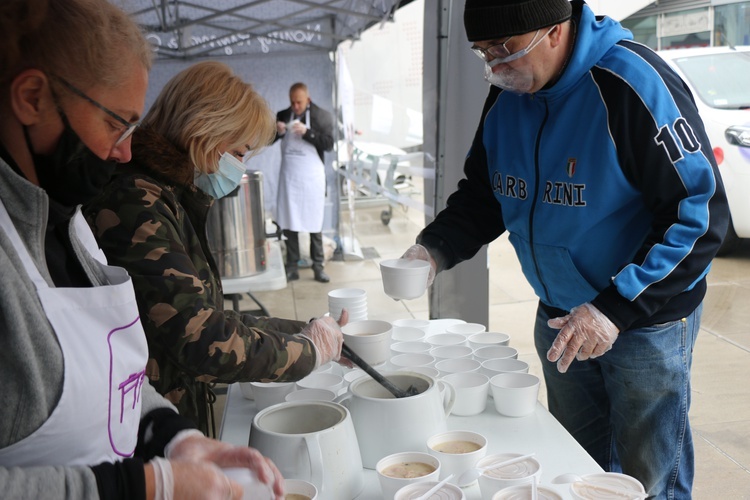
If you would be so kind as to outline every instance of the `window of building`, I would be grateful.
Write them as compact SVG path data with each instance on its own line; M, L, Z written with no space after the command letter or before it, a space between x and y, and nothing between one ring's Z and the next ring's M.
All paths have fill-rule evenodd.
M622 25L633 33L634 40L647 46L655 50L658 50L658 44L657 31L656 29L658 16L656 15L639 18L629 18L622 21Z
M750 45L750 2L738 3L718 6L714 7L714 41L713 45L719 46L736 45Z

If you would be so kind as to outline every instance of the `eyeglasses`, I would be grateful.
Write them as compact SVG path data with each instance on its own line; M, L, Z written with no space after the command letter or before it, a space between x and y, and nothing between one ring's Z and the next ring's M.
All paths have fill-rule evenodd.
M57 80L65 86L69 90L79 97L87 101L103 111L122 125L124 129L114 145L117 146L129 138L142 121L130 122L88 96L82 91L71 84L61 77L55 75L51 75Z
M532 39L526 47L512 54L505 45L516 35L510 37L503 42L484 48L473 46L470 48L479 58L486 62L492 61L496 64L507 63L518 59L526 55L538 45L556 26L552 26L546 33L537 39L540 30L537 30Z

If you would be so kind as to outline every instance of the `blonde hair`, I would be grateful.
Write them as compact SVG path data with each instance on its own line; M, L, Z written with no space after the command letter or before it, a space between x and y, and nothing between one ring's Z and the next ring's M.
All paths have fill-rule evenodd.
M144 118L142 123L164 136L175 145L187 152L194 167L201 172L210 173L216 169L220 144L228 143L227 150L246 147L254 154L270 143L275 137L275 117L267 103L249 84L233 73L230 67L223 63L215 61L205 61L193 65L174 76L164 87Z
M96 85L116 88L132 68L131 60L138 62L147 70L151 68L152 52L150 46L139 27L124 11L105 0L1 0L0 5L0 32L4 38L0 52L0 88L5 89L17 74L26 69L33 68L60 76L83 89Z

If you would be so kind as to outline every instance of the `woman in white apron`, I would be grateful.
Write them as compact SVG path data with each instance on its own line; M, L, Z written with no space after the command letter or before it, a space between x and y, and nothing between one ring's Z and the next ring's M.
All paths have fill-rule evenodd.
M0 410L0 489L2 498L169 498L194 494L204 498L241 498L241 488L222 474L218 466L244 466L255 470L260 480L276 485L276 495L281 495L280 476L255 450L230 446L198 435L144 379L147 348L130 279L123 269L105 265L78 207L96 193L111 171L113 161L129 161L129 137L143 108L151 50L137 27L126 14L105 0L5 0L0 6L0 26L5 42L0 50L0 208L0 340L0 379L4 380ZM110 86L86 82L117 82ZM91 56L82 63L82 52Z
M290 108L277 113L277 139L281 139L282 160L279 177L276 222L283 231L287 240L286 271L288 280L298 280L298 262L300 258L298 232L310 232L310 252L315 280L324 283L330 281L324 270L324 257L322 241L326 180L323 153L333 148L333 123L331 115L311 102L306 85L297 82L290 89Z

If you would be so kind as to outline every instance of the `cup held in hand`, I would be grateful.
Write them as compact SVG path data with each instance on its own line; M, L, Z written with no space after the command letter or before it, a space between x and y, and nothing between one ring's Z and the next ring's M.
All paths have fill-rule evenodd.
M390 259L381 261L380 266L382 279L385 294L394 299L400 300L403 299L409 300L418 298L424 294L430 269L430 264L422 260L396 259Z

